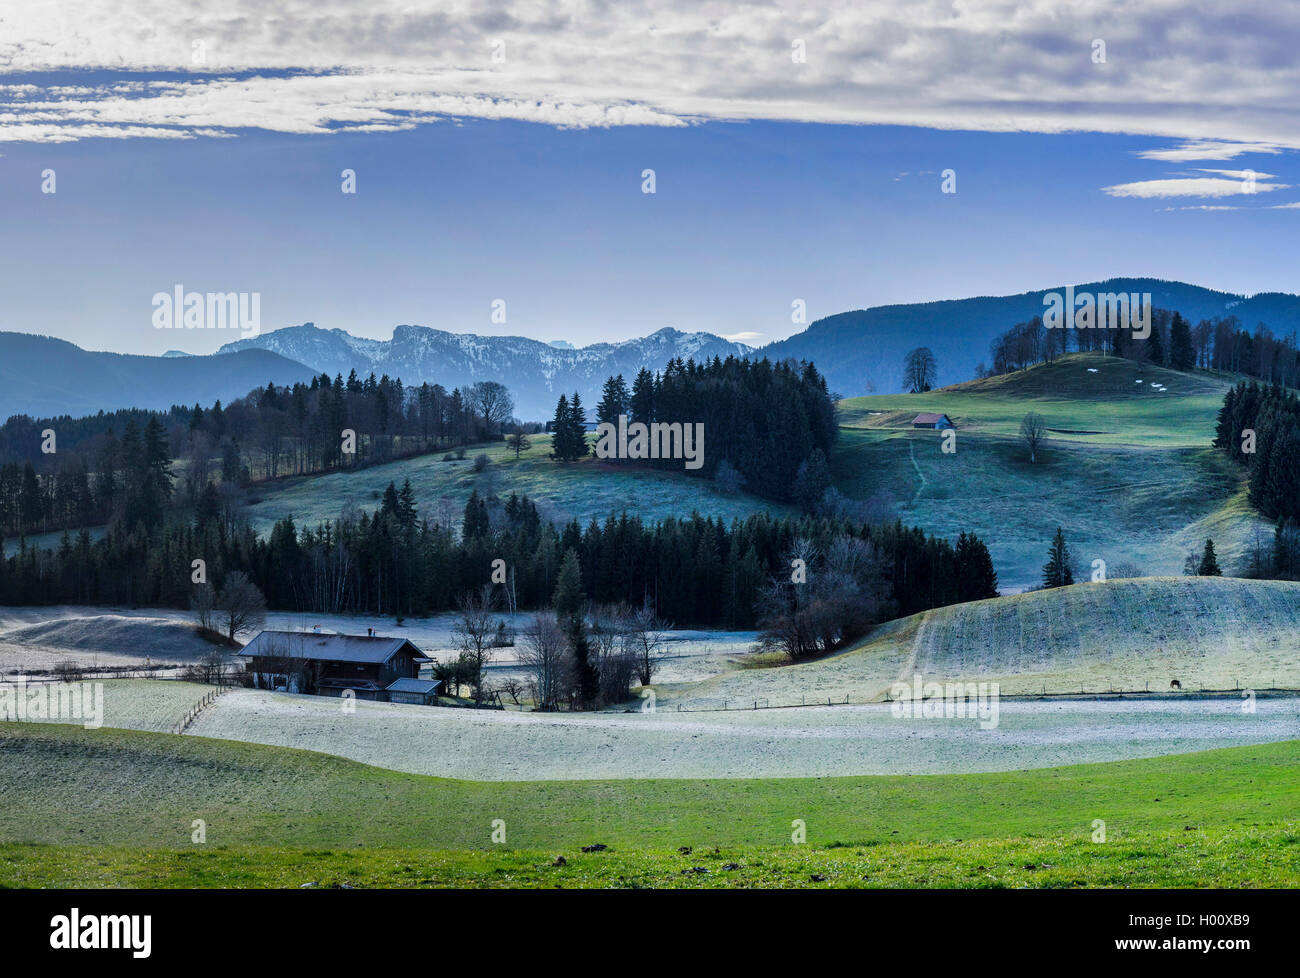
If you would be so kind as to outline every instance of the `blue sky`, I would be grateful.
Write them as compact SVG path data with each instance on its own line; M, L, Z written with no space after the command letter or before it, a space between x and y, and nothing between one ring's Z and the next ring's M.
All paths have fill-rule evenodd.
M0 249L6 303L0 328L57 335L94 350L207 352L235 337L224 332L154 330L150 297L173 288L261 293L263 331L305 321L384 339L398 323L585 343L628 338L668 326L770 342L803 328L790 320L791 300L804 298L810 319L868 305L1025 291L1120 274L1167 277L1232 291L1294 290L1299 192L1294 66L1275 47L1296 25L1272 23L1264 6L1239 21L1245 42L1221 54L1216 21L1204 17L1204 37L1188 41L1186 17L1125 15L1121 4L1083 3L1042 11L1008 44L1005 18L957 13L941 4L914 6L841 36L853 6L810 20L801 6L756 6L746 20L693 22L691 8L656 7L665 24L590 7L579 21L529 20L528 5L503 3L495 16L447 16L440 4L397 4L376 22L372 4L295 5L279 30L236 28L184 2L134 21L97 0L79 0L80 15L59 26L19 12L0 48ZM808 36L809 63L791 65L788 36ZM408 42L424 32L441 44L438 64ZM505 65L483 63L493 37L507 38ZM1112 38L1105 65L1088 59L1095 35ZM186 65L194 37L208 38L204 65ZM356 170L358 193L340 193L342 169ZM941 193L941 170L955 170L957 193ZM643 169L656 170L656 194L641 193ZM493 299L506 300L506 324L490 321ZM56 171L57 193L41 193L43 170ZM1254 193L1243 193L1247 169L1258 173Z

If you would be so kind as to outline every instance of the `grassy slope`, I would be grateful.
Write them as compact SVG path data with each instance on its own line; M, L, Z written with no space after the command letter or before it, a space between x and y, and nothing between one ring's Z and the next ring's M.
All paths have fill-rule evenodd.
M921 411L946 412L962 431L1017 437L1021 419L1030 409L1042 415L1050 428L1062 429L1052 437L1081 443L1157 447L1194 447L1206 445L1212 436L1215 418L1230 381L1202 372L1186 374L1099 354L1070 354L1052 363L992 378L967 382L919 395L902 394L854 398L842 402L842 423L851 427L904 427ZM1153 390L1152 382L1165 385L1165 394Z
M442 461L442 455L418 457L348 473L289 479L252 490L260 501L249 508L249 515L258 533L268 532L275 521L291 513L300 526L337 518L346 501L367 509L378 507L383 490L391 480L399 486L409 477L418 501L437 515L442 499L457 524L471 491L505 497L513 491L531 497L545 516L562 523L576 517L582 524L627 510L650 520L689 516L692 511L730 519L764 511L785 512L790 510L745 494L729 495L717 491L711 482L674 472L607 466L590 457L564 466L549 459L550 435L534 435L531 448L516 459L503 443L473 447L463 461ZM492 462L483 474L472 471L473 458L485 453Z
M896 500L898 517L945 537L970 528L988 541L1005 590L1020 590L1037 583L1050 535L1061 524L1084 567L1099 557L1112 566L1132 560L1150 574L1180 574L1186 553L1212 536L1226 567L1236 566L1259 522L1244 499L1243 473L1209 448L1215 416L1230 379L1204 373L1183 374L1094 354L1071 354L1056 363L924 394L856 398L841 402L843 430L832 461L836 483L849 497L865 499L881 493ZM275 521L291 513L301 526L337 517L347 502L373 509L388 483L410 479L420 501L434 515L458 520L471 490L504 496L513 491L530 495L549 519L586 521L629 509L651 520L698 511L728 519L762 511L785 513L792 510L750 496L718 494L710 482L671 472L613 468L589 459L565 467L549 460L550 436L540 435L518 461L500 444L472 448L463 462L430 455L353 472L287 479L253 489L250 516L258 532L268 532ZM1037 464L1030 465L1017 435L1021 418L1030 409L1043 415L1055 431ZM945 411L959 422L957 453L943 455L938 433L912 430L909 420L923 410ZM486 473L473 473L471 459L478 453L493 459ZM39 538L43 545L56 546L58 534ZM1151 381L1166 384L1166 393L1153 391Z
M852 399L842 403L844 430L832 462L837 485L850 497L893 496L902 518L948 538L970 528L988 542L1003 588L1019 591L1038 582L1052 532L1061 525L1083 570L1100 557L1111 567L1134 561L1148 574L1180 574L1186 553L1211 537L1228 569L1237 566L1256 528L1271 532L1245 502L1242 471L1208 446L1227 381L1202 374L1186 375L1093 354L1074 354L1050 365L928 393ZM959 426L955 454L943 454L939 432L912 430L910 420L920 411L947 412ZM1054 431L1033 465L1018 435L1020 420L1031 410L1044 416ZM1150 389L1152 380L1165 383L1167 394Z
M1300 784L1294 777L1300 741L1156 759L992 775L719 781L472 783L399 774L309 752L165 735L44 725L0 726L0 885L291 885L316 880L391 885L636 883L710 885L809 882L810 873L827 873L831 884L954 885L1136 885L1184 882L1294 885L1300 878ZM796 817L807 823L808 847L789 845L790 824ZM509 847L489 844L493 818L506 821ZM1094 819L1105 819L1109 841L1104 846L1088 842ZM207 844L190 844L191 822L207 822ZM546 862L550 852L564 852L571 865L555 872ZM576 848L597 841L612 852L582 856ZM734 860L744 865L728 878L721 864ZM683 877L680 870L697 865L712 871ZM687 857L674 851L685 844L698 850Z
M799 702L799 696L850 695L855 702L882 696L893 681L921 672L926 680L998 680L1003 694L1124 690L1166 690L1175 677L1188 689L1300 687L1300 583L1216 578L1155 578L1088 583L942 608L883 626L854 648L815 662L762 670L745 670L672 691L663 699L706 704L724 697L741 702L767 696L773 705Z
M443 454L426 455L348 472L286 478L250 488L247 514L257 533L268 535L276 521L292 514L299 528L338 518L348 502L366 511L377 508L390 480L399 487L409 478L420 506L426 508L434 519L445 513L458 526L468 497L475 488L483 495L507 497L512 491L533 498L543 516L561 524L575 517L584 525L593 517L603 522L607 516L627 511L653 521L671 516L688 517L694 511L729 521L759 512L794 513L795 509L744 493L730 495L718 491L710 480L688 476L679 472L608 466L591 457L564 466L549 459L550 435L531 435L532 447L518 458L501 443L468 447L465 460L443 461ZM57 549L63 532L27 536L28 545ZM487 455L492 461L485 473L474 473L472 466L476 455ZM92 539L103 537L106 527L91 528ZM10 540L7 552L15 550L17 541Z

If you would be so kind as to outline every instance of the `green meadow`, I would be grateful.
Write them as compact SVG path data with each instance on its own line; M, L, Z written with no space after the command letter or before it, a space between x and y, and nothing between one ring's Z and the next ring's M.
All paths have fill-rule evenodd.
M496 885L939 885L952 886L1295 885L1300 879L1300 741L1151 759L999 774L754 780L689 780L484 783L406 775L306 751L163 734L7 723L0 731L0 883L7 886ZM197 820L203 823L204 842L191 841ZM505 842L493 843L493 828L503 828ZM792 841L801 821L807 839ZM1106 841L1094 841L1103 821Z
M1240 566L1256 533L1270 534L1272 529L1255 515L1245 498L1244 473L1209 446L1226 382L1203 374L1185 375L1099 355L1075 354L1029 370L922 394L857 398L841 403L843 429L831 463L836 484L850 498L892 501L900 518L946 538L971 529L988 543L1003 586L1013 591L1037 584L1051 534L1061 525L1086 580L1096 559L1105 561L1109 577L1128 566L1149 575L1180 574L1186 554L1212 537L1227 574ZM956 425L955 451L946 454L941 432L912 429L910 420L921 412L947 413ZM1041 414L1050 430L1033 463L1019 433L1020 420L1030 411ZM1150 381L1167 384L1167 394L1150 390Z
M841 424L855 428L910 427L911 419L920 412L947 413L962 432L1018 437L1020 421L1028 410L1043 416L1054 440L1090 445L1119 445L1164 448L1204 447L1212 440L1215 418L1232 380L1204 372L1182 373L1101 354L1076 353L1020 371L956 385L925 393L869 396L841 401ZM1163 385L1163 392L1151 385Z

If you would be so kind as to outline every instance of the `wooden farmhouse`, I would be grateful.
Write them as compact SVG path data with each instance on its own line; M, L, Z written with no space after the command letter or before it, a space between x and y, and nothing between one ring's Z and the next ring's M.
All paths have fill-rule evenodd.
M293 632L264 630L237 653L245 661L256 688L342 697L348 690L359 699L389 701L389 688L399 680L418 680L420 667L431 660L412 643L404 638ZM401 694L419 691L400 687ZM414 699L401 699L396 702L414 702ZM430 695L421 702L433 702Z
M921 413L916 416L912 423L912 428L925 429L946 429L956 427L947 414Z

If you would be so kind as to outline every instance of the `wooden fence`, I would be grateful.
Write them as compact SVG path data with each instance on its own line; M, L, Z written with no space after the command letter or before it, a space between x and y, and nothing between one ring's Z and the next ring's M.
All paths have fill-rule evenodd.
M1013 693L999 692L999 700L1010 701L1099 699L1184 699L1238 697L1247 690L1260 694L1287 696L1300 695L1300 689L1274 685L1250 685L1238 682L1235 688L1200 689L1182 688L1152 690L1148 687L1128 689L1111 687L1107 688ZM800 701L772 703L765 697L754 699L720 699L720 705L697 705L665 704L658 708L683 713L708 712L728 712L852 705L884 705L893 702L892 697L851 699L851 693L840 696L801 697ZM961 680L963 686L981 680ZM623 712L637 712L636 708L629 708ZM711 702L701 699L700 704Z
M170 732L174 734L184 734L202 712L230 688L222 686L215 688L204 695L173 727Z

